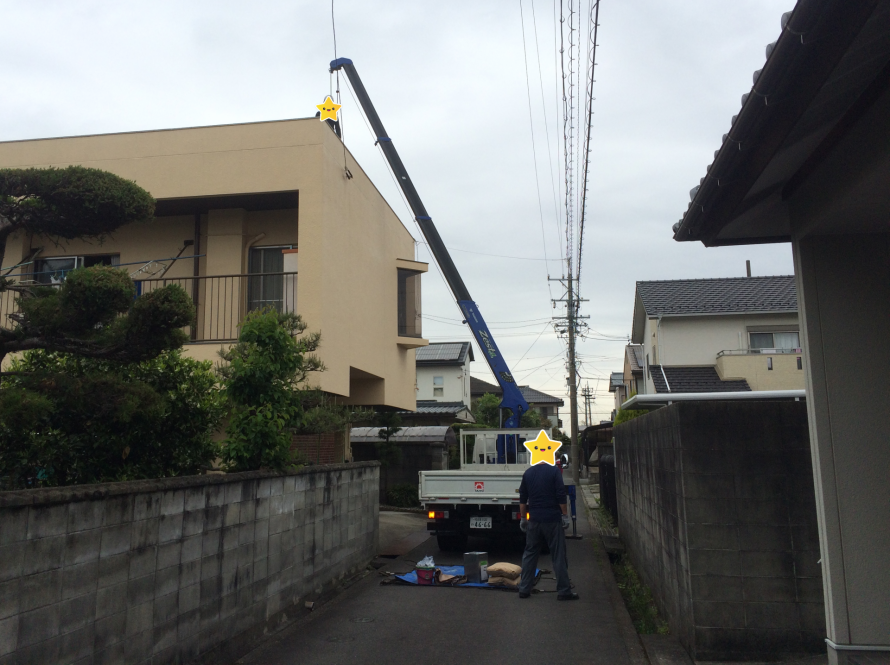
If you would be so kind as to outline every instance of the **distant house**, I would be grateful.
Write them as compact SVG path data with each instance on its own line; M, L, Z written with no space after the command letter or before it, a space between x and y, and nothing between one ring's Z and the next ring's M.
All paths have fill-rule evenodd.
M609 392L613 394L615 407L612 413L612 419L614 419L616 411L620 408L621 404L629 398L628 392L629 388L624 384L624 372L612 372L610 375L609 388Z
M637 282L631 343L626 347L622 386L609 387L616 395L616 409L632 394L804 389L803 355L799 335L797 295L793 276L768 276L738 278L650 281Z
M564 406L564 399L541 392L528 386L519 386L520 391L528 403L531 409L537 410L543 417L549 419L553 427L562 427L562 422L559 416L559 408ZM479 398L486 394L493 394L499 397L503 395L500 386L486 382L475 377L471 377L470 385L471 395L474 400Z
M470 378L470 364L474 359L472 344L468 342L435 343L415 350L416 374L416 405L414 410L398 411L403 423L412 426L449 426L455 423L475 423L471 411Z
M415 350L416 374L416 397L419 403L429 401L462 403L467 407L471 405L470 364L474 359L472 345L469 341L452 343L433 343Z
M625 348L623 372L614 372L610 377L610 385L609 390L614 396L614 408L612 414L612 420L625 401L634 395L645 393L645 373L644 348L642 344L628 344Z

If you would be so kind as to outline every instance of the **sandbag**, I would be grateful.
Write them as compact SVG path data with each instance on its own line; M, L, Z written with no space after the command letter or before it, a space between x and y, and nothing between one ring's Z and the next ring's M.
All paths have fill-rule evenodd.
M522 571L521 566L515 564L503 562L498 562L487 567L488 575L496 577L503 577L512 580L520 577Z
M488 581L488 585L495 586L503 586L518 587L520 580L519 578L513 579L505 577L498 576L496 577L489 577Z

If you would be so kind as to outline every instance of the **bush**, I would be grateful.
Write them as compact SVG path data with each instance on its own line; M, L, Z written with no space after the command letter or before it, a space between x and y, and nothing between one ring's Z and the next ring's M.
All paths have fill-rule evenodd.
M420 506L418 491L418 486L415 484L404 483L395 485L389 489L386 495L388 505L405 508L414 508Z
M291 451L292 431L304 422L307 409L306 400L315 398L317 392L306 385L309 372L324 370L323 365L311 352L318 348L321 336L317 333L299 337L307 327L297 315L267 308L250 312L243 321L238 343L220 355L229 363L219 369L232 410L222 451L224 466L231 471L244 471L268 468L280 470L296 463Z
M630 410L620 409L617 413L613 425L616 426L641 416L645 415L649 411L641 410Z
M180 351L169 351L151 360L130 364L86 358L70 354L32 351L13 362L11 369L19 374L5 377L0 395L0 476L7 476L6 484L14 488L65 485L195 474L213 462L219 450L211 438L224 413L224 404L209 361L202 362L182 357Z
M616 426L646 414L649 411L643 410L633 410L619 409L613 422L613 426ZM637 393L635 392L630 395L628 399L634 397Z

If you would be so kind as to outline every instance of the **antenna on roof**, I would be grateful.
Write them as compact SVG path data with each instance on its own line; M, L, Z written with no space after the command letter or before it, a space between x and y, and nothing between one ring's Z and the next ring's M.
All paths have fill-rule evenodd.
M746 260L746 267L747 277L751 277L752 276L751 269L751 264L750 260Z

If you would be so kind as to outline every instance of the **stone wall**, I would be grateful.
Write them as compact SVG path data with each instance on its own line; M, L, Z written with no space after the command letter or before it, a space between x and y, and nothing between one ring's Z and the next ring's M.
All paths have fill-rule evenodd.
M0 493L0 663L145 663L230 662L246 651L262 636L296 615L306 595L314 594L360 568L377 553L379 465L372 462L307 468L290 474L255 472Z
M774 657L779 653L824 652L825 621L814 487L805 402L682 402L657 410L614 428L620 535L632 561L651 589L661 612L685 647L698 660L742 660Z

